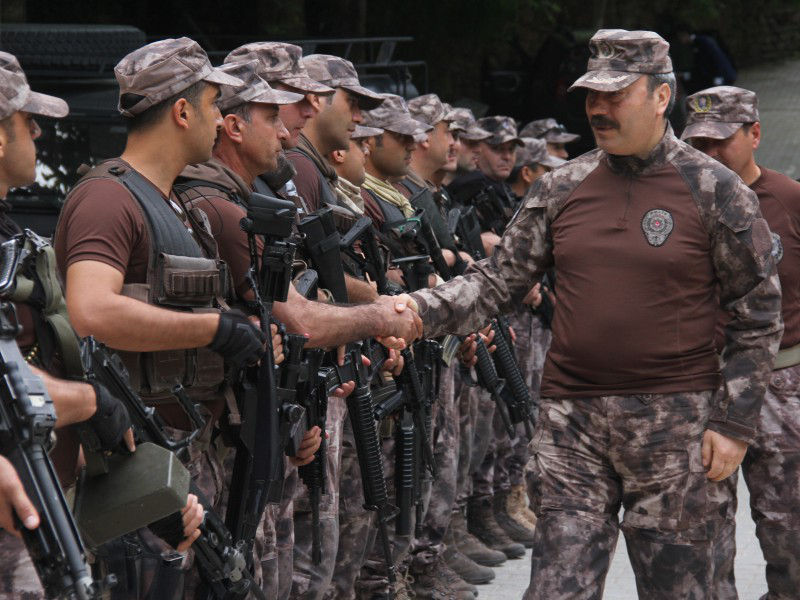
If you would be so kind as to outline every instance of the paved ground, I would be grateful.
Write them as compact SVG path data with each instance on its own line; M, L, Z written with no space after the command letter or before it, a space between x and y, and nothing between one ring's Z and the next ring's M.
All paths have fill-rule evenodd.
M800 97L800 58L778 64L764 66L741 72L737 85L758 93L763 131L762 143L757 153L758 163L800 179L800 119L798 115L798 101ZM737 516L737 547L736 568L737 584L740 600L757 600L766 590L764 563L749 514L747 491L740 478L739 505ZM506 600L521 597L527 587L530 570L530 550L524 559L509 562L498 569L495 582L480 588L480 600ZM631 600L637 597L633 575L630 568L624 543L621 539L607 580L605 600Z

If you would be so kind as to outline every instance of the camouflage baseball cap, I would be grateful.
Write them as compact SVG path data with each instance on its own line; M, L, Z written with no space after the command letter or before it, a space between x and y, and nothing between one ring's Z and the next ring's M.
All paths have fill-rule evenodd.
M459 139L465 139L471 141L478 141L488 139L492 134L478 126L473 113L470 109L458 107L450 110L444 119L450 122L450 131L458 132Z
M336 56L320 54L314 54L303 58L302 62L312 78L332 88L340 87L355 95L359 98L361 109L370 110L377 108L383 101L381 95L361 86L355 68L351 62Z
M414 136L424 134L433 128L429 125L413 119L405 101L402 97L392 94L380 94L382 102L377 108L363 112L364 126L380 128L398 134Z
M247 61L226 63L220 70L241 80L241 85L222 85L220 97L217 102L218 109L225 111L250 102L275 105L290 104L300 101L305 97L301 94L272 89L267 82L257 75L256 70L258 61Z
M426 94L408 101L408 108L413 118L419 121L432 126L441 121L446 119L448 111L445 105L436 94Z
M715 139L725 139L731 136L746 123L759 122L758 99L754 92L733 86L717 86L700 91L687 98L687 124L681 136L682 141L694 137L705 137Z
M311 78L302 61L302 48L292 44L280 42L257 42L240 46L229 53L224 62L236 62L244 60L256 60L258 63L257 74L269 83L280 82L307 93L313 93L319 95L326 95L333 94L335 90Z
M31 91L26 77L16 57L8 52L0 52L0 120L8 118L16 112L23 111L34 114L58 118L66 116L69 111L67 103L59 98Z
M384 130L380 128L374 127L369 127L360 125L356 125L355 129L350 136L351 139L360 139L370 137L374 137L382 134Z
M523 138L530 137L543 139L547 142L551 143L562 144L573 142L580 139L580 135L576 134L568 133L564 125L560 124L553 118L546 118L533 121L522 128L519 135Z
M552 168L556 168L566 163L564 159L550 155L547 149L547 141L543 139L531 137L522 137L523 147L516 152L516 167L537 164Z
M524 145L522 141L518 136L516 123L512 118L504 116L491 116L481 118L476 122L479 127L491 134L491 137L482 140L491 145L499 145L514 140L519 147Z
M616 91L624 88L638 80L644 74L671 73L673 69L669 53L669 44L658 34L648 31L630 31L619 29L604 29L596 32L589 42L590 56L586 73L573 83L569 90L579 87L606 92Z
M120 98L125 94L139 95L143 98L132 106L124 108L119 104L119 110L125 117L131 117L179 93L201 80L221 85L242 85L240 80L217 69L212 66L204 50L194 41L185 37L175 39L167 39L151 43L130 53L119 62L114 69L115 75L120 87Z

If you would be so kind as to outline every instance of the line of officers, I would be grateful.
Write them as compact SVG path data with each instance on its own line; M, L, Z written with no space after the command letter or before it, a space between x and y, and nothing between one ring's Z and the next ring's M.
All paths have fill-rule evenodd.
M520 202L540 176L565 164L564 145L578 138L550 118L532 123L519 131L510 117L487 117L476 121L468 110L449 107L432 93L409 101L363 88L350 62L327 54L302 57L300 47L282 43L256 43L237 48L215 69L196 42L185 38L155 42L128 55L114 69L120 86L119 108L128 125L128 141L122 156L92 167L68 195L53 242L73 327L80 336L92 335L124 354L135 385L178 435L190 427L168 392L177 377L203 409L208 427L192 446L187 466L206 495L222 513L234 454L225 444L225 423L235 411L221 364L247 364L257 360L265 339L242 310L253 295L247 277L250 259L247 237L238 226L253 191L294 200L302 216L332 206L342 221L368 215L395 257L417 255L421 249L396 234L397 224L415 216L410 199L423 187L431 190L444 218L449 209L489 190L502 205L500 223L482 221L484 253L491 255ZM522 555L533 543L536 518L529 509L525 473L530 454L523 430L510 440L490 398L470 377L478 334L491 346L491 332L467 335L456 361L442 366L432 439L438 476L427 489L426 512L419 537L389 536L394 559L404 575L391 587L375 537L374 514L364 509L357 459L344 401L353 388L344 384L329 400L327 431L308 430L297 456L289 458L283 503L267 506L256 547L254 574L269 598L380 598L413 593L419 598L475 598L478 585L494 578L492 567ZM800 571L789 502L797 483L796 404L799 381L790 353L784 353L782 369L773 377L761 432L746 469L759 536L769 567L770 598L795 598ZM779 266L797 269L798 184L754 162L761 133L755 93L722 86L689 97L690 119L683 137L731 169L785 215L771 218L773 255ZM309 347L330 348L376 336L389 350L387 376L404 368L398 351L423 333L408 296L380 297L369 281L346 275L349 306L305 298L290 289L288 302L275 304L274 313L290 332L307 334ZM33 360L57 405L59 442L52 456L65 487L74 484L79 445L68 425L88 420L113 445L124 437L133 448L124 413L103 388L59 379L59 359L37 349L36 327L26 327L19 343ZM32 115L66 116L65 102L30 91L15 58L3 53L0 69L0 192L32 183L38 125ZM530 281L531 290L510 316L519 365L535 398L551 337L549 326L533 308L542 301L541 281ZM231 291L222 299L220 289L191 284L173 293L163 283L154 232L228 269ZM311 513L308 495L294 468L313 460L323 435L327 436L329 487L322 503L322 564L311 560ZM4 595L35 597L40 587L21 542L4 534L1 545ZM181 566L186 572L178 590L150 590L162 562L150 560L136 584L120 576L115 598L136 589L141 597L194 597L201 582L188 552ZM8 462L2 461L2 527L13 532L12 509L29 529L39 522ZM729 502L718 540L718 573L708 597L736 597L732 568L734 513ZM203 509L191 495L183 512L185 540L175 551L186 552L197 535ZM651 246L663 244L674 224L669 212L641 224ZM144 206L156 197L175 217L156 224ZM474 259L457 244L441 248L450 267ZM169 550L161 541L144 535L139 553L157 557ZM390 490L393 484L392 438L383 439L384 469ZM7 237L19 231L4 210L1 231ZM580 597L582 585L576 579L572 589L560 588L558 597ZM276 363L283 360L280 334L272 329ZM798 345L788 319L783 349ZM134 172L150 186L143 191L127 184ZM201 310L183 311L187 293ZM402 287L401 271L389 269L389 278ZM735 475L724 479L735 499ZM665 222L670 228L658 243Z

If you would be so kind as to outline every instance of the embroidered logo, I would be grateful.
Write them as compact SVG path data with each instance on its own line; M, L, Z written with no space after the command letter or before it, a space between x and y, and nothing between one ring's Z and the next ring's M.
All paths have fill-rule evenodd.
M709 112L712 108L713 104L710 95L702 95L693 99L693 107L696 112L700 113L704 113Z
M772 231L772 250L771 252L776 264L777 264L783 259L784 251L780 235Z
M608 60L613 58L617 55L617 51L613 45L608 42L602 41L597 43L597 58L604 59Z
M659 209L655 209L646 213L642 221L642 228L647 240L649 244L655 247L663 245L673 230L674 222L672 215L667 211Z

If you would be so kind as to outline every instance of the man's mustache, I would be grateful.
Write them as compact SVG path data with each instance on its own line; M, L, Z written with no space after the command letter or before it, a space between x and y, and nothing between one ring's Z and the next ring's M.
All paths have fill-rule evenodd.
M614 120L604 116L600 115L595 115L590 118L590 125L593 127L619 128L619 124Z

